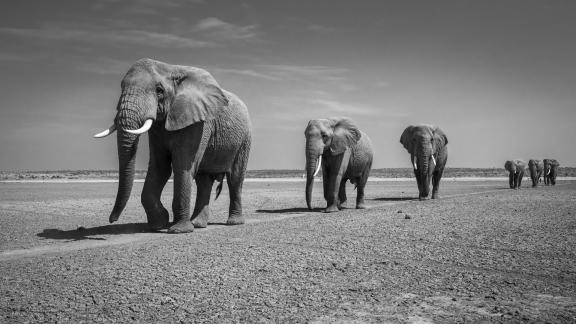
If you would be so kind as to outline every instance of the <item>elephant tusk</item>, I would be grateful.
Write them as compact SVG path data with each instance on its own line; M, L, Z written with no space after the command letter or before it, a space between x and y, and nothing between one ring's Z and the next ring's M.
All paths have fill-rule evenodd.
M101 132L94 135L92 137L99 138L105 137L111 134L115 131L116 131L116 128L115 124L113 124L107 129Z
M436 161L433 155L431 157L434 164L435 167L436 165Z
M126 129L125 131L129 133L138 135L146 132L151 128L153 121L152 119L147 119L142 127L136 130L130 130Z
M318 173L321 167L322 157L322 155L319 156L318 165L313 175L314 178Z
M414 156L413 161L414 170L417 170L417 158L415 157Z
M549 175L551 170L547 170L549 171L545 174L548 175Z

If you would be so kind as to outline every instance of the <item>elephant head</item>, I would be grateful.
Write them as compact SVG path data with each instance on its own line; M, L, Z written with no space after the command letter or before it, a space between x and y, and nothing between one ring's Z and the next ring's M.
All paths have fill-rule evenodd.
M544 168L544 176L545 184L550 184L555 185L556 179L557 174L559 165L560 165L558 161L554 159L545 159L543 160Z
M102 138L117 130L117 141L119 168L119 183L114 207L109 219L111 223L118 219L126 204L130 195L133 183L135 170L135 159L139 135L145 133L153 127L163 127L168 131L177 131L191 125L198 125L205 121L212 119L216 108L228 104L225 94L213 77L205 70L191 67L170 65L149 59L141 59L134 63L125 75L121 83L121 94L116 108L117 112L113 125L106 130L93 136Z
M314 178L320 169L322 164L322 156L327 157L342 155L348 149L359 141L361 137L360 131L351 120L345 117L334 117L326 119L318 119L309 121L308 125L304 133L306 140L306 149L305 147L307 180L306 187L306 200L308 208L311 209L311 198ZM343 173L343 170L338 171Z
M417 181L419 189L420 198L427 197L430 190L430 182L432 174L436 168L437 162L435 157L440 150L449 143L447 137L439 127L427 125L408 126L401 135L400 142L411 155L411 160Z

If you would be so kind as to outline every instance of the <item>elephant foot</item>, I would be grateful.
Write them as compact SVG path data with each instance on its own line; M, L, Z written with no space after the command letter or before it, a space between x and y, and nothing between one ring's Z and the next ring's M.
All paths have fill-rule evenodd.
M360 202L362 203L358 203L356 206L356 209L367 209L367 208L364 202Z
M429 197L427 196L419 196L419 200L422 201L429 200Z
M245 220L242 214L239 214L235 215L230 215L227 221L226 225L240 225L245 223Z
M332 206L327 207L324 212L327 213L338 212L339 210L337 206L335 205L330 205Z
M192 221L193 226L196 228L205 228L207 227L210 216L210 214L208 210L204 210L198 214Z
M347 201L342 201L344 202L340 202L338 205L339 210L341 210L347 208Z
M168 229L168 233L175 233L173 234L186 233L193 232L194 230L194 225L188 220L180 220L173 225Z
M167 228L169 225L169 214L167 210L163 208L162 209L154 211L147 212L147 214L148 228L152 231L159 231L159 230Z
M439 199L440 197L438 193L433 193L431 199Z

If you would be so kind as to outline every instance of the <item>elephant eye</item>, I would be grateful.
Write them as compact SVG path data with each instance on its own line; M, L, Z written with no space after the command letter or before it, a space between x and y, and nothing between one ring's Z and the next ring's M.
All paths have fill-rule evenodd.
M156 93L158 98L163 98L164 94L164 90L161 86L157 86L156 89Z

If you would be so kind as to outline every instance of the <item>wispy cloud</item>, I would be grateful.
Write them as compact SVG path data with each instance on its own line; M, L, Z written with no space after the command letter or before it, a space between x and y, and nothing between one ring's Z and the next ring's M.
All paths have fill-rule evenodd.
M326 26L315 24L311 24L307 26L307 30L321 34L327 34L332 33L336 31L336 28Z
M216 18L212 17L203 19L194 24L178 19L171 20L171 24L163 25L147 24L145 29L136 23L129 24L125 22L112 20L100 25L93 23L79 22L57 23L46 23L40 27L34 28L22 28L4 27L0 28L0 34L14 37L35 39L49 41L59 41L96 44L105 44L120 47L136 46L181 49L190 49L214 47L226 47L233 44L258 40L260 33L256 25L241 26L226 22Z
M92 8L94 10L109 10L113 9L122 11L124 13L135 15L157 15L164 14L161 10L163 9L180 8L191 5L203 4L207 1L201 0L165 0L161 1L153 0L100 0L98 1L93 1Z
M71 29L53 26L44 28L0 28L0 33L20 37L57 41L69 41L91 43L107 43L123 47L129 45L134 45L158 47L181 48L199 48L213 46L216 44L209 42L171 34L146 31L142 30L124 30L112 31L104 29Z
M128 61L106 58L102 58L87 62L82 62L77 65L77 69L86 72L97 74L106 75L108 74L117 75L123 71L127 71L133 63Z
M37 58L35 57L37 56L30 54L24 54L4 53L0 53L0 62L22 62L31 61Z
M327 82L346 82L346 75L349 71L344 68L324 66L310 66L282 64L257 64L244 68L230 68L210 67L210 70L216 73L230 74L239 75L252 78L276 81L293 81L301 83L321 84Z
M280 78L270 75L259 72L252 69L234 69L228 68L210 67L209 70L215 74L231 74L246 77L265 80L272 81L277 81L281 80Z
M196 24L194 30L205 35L210 39L218 41L226 41L230 40L237 41L254 41L259 40L259 34L257 25L240 26L223 21L215 17L209 17L201 20Z

